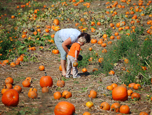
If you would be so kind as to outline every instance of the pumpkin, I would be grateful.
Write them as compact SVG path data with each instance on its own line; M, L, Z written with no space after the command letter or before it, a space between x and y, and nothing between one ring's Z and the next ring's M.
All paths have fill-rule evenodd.
M94 105L93 102L89 101L86 103L86 105L89 109L90 108Z
M60 64L59 69L61 72L62 70L62 68Z
M9 77L8 76L5 80L5 84L13 84L13 78Z
M127 86L130 88L133 88L135 84L136 83L131 83Z
M116 73L112 70L110 70L109 75L114 75Z
M26 77L25 81L26 80L29 80L27 81L32 82L32 78L30 77Z
M6 88L6 84L2 90L1 91L2 96L7 90L10 90Z
M82 70L83 73L87 72L87 70L88 69L84 68Z
M121 105L118 103L113 103L110 108L111 108L111 111L119 112L120 108Z
M102 47L106 47L108 45L106 43L102 43L101 45Z
M140 84L136 84L132 87L136 90L138 89L142 87L141 86Z
M144 112L140 112L139 115L150 115L148 113Z
M113 88L110 84L110 86L107 86L106 89L111 90L113 90Z
M54 111L55 115L73 115L75 112L75 108L73 104L69 102L65 101L62 101L58 103L55 107Z
M46 68L42 65L40 65L39 68L40 71L44 71L45 69Z
M45 71L45 76L42 76L40 79L40 86L43 87L51 87L53 85L53 81L51 77L52 76L47 76L46 72Z
M75 61L73 64L73 67L77 67L78 65L79 64Z
M124 61L126 64L130 62L129 61L128 59L124 59Z
M9 60L4 60L3 63L5 64L9 64L10 63Z
M37 92L37 89L35 88L30 88L29 91L33 91Z
M118 86L116 83L112 83L111 85L114 89L115 88Z
M91 98L96 98L97 96L97 92L94 90L90 90L90 94L88 96Z
M13 90L14 88L19 94L22 90L21 86L18 85L14 86Z
M102 63L104 59L105 58L99 58L98 61L100 63Z
M37 92L36 92L32 90L33 91L29 91L28 93L28 97L34 99L37 97Z
M8 89L12 89L13 88L12 84L5 84L6 88Z
M24 80L22 83L23 87L30 87L31 84L29 80Z
M102 102L100 106L101 109L106 110L110 110L110 106L109 103L106 102Z
M93 44L97 43L97 40L95 39L91 39L91 43Z
M88 112L84 112L83 115L92 115Z
M62 97L61 93L57 91L57 93L56 91L53 95L55 100L56 99L60 99Z
M48 93L49 91L48 87L43 87L42 89L42 93Z
M10 67L15 67L16 66L15 62L11 62L10 65Z
M55 25L59 25L59 20L58 19L54 19L53 22Z
M60 87L64 87L65 85L65 84L64 80L58 80L57 82L57 86Z
M92 51L92 47L89 47L89 51Z
M67 98L65 99L72 97L72 93L66 90L62 92L62 97Z
M53 48L52 53L57 54L59 54L59 50L55 49L54 50Z
M112 98L115 100L124 101L128 99L128 97L127 88L124 86L118 86L112 90Z
M128 94L128 96L132 96L130 95L134 92L131 90L127 90Z
M135 98L136 99L140 99L140 94L135 92L131 94L131 98L134 99Z
M1 99L3 104L6 106L17 106L19 102L19 93L17 91L13 89L10 89L8 90L3 94L2 99Z
M121 105L120 109L120 113L129 114L130 113L130 109L128 105Z

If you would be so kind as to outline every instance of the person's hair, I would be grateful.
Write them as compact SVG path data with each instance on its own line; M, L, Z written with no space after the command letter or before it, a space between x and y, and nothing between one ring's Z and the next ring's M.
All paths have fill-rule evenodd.
M91 39L89 34L85 33L81 33L78 37L79 40L80 37L84 37L86 39L86 43L90 43L90 41Z

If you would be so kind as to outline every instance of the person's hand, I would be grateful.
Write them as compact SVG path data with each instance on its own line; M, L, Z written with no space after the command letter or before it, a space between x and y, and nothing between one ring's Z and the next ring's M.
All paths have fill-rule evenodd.
M77 58L75 58L76 63L77 62Z

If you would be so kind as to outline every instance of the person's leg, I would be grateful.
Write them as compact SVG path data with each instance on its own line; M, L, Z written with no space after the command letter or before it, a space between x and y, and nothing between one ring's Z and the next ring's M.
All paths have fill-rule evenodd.
M61 58L61 61L62 73L63 76L66 76L66 60L62 60Z
M72 63L69 56L67 58L67 66L66 77L69 78L70 76L72 65Z

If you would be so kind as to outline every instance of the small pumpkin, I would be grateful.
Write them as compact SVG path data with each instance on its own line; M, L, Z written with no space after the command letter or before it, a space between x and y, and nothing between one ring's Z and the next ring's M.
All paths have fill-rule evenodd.
M92 115L88 112L84 112L83 115Z
M56 91L53 95L55 100L56 99L60 99L62 97L61 93L57 91L57 93Z
M140 84L136 84L132 87L136 90L138 89L142 87L141 86Z
M10 65L10 67L15 67L16 66L15 62L11 62Z
M91 39L91 43L93 44L97 43L97 40L95 39Z
M133 88L135 84L136 83L131 83L127 86L130 88Z
M13 88L12 84L5 84L6 88L8 89L12 89Z
M2 96L7 90L10 90L6 88L6 84L2 90L1 91Z
M75 61L73 64L73 67L77 67L78 66L78 62Z
M48 87L43 87L42 89L42 93L48 93L49 91Z
M105 102L102 102L100 106L101 109L104 110L110 110L110 106L109 103Z
M60 64L59 69L61 72L62 70L62 68Z
M131 94L131 98L134 99L140 99L140 94L135 92Z
M62 115L60 114L65 115L73 115L75 112L75 108L73 104L69 102L65 101L62 101L58 103L55 107L54 111L55 115Z
M42 65L40 65L39 68L40 71L44 71L45 69L46 68Z
M116 73L112 70L110 70L109 73L109 75L114 75Z
M65 99L72 97L72 93L66 90L62 92L62 97L67 98Z
M110 108L111 108L111 111L119 112L120 110L120 106L122 106L118 103L113 103Z
M22 83L23 87L30 87L31 84L29 80L24 80Z
M5 84L13 84L13 78L9 77L8 76L5 80Z
M7 90L3 95L2 98L2 103L6 106L17 106L19 102L19 94L16 90L12 89Z
M130 109L128 105L121 105L120 109L120 113L129 114L130 113Z
M57 86L60 87L64 87L65 85L65 84L64 80L58 80L57 82Z
M40 79L40 86L43 87L51 87L53 85L53 81L51 77L52 76L47 76L46 72L45 71L45 76L42 76Z
M105 88L108 90L113 90L113 87L110 85Z
M55 25L59 25L59 20L58 19L54 19L53 22Z
M86 105L89 109L90 108L95 105L92 103L94 102L89 101L86 103Z
M13 90L14 88L19 94L22 90L21 86L18 85L14 86Z
M97 92L94 90L90 90L90 94L88 96L91 98L96 98L97 96Z
M29 91L28 93L28 97L34 99L37 97L37 92L36 92L32 90L33 91Z
M131 90L127 90L128 94L128 96L132 96L130 95L134 92Z
M88 69L84 68L82 70L83 73L87 72L87 70Z
M128 97L127 88L124 86L118 86L112 90L112 97L114 100L125 101L129 98Z
M146 112L140 112L139 115L150 115Z
M112 83L111 85L114 89L115 88L118 86L116 83Z

